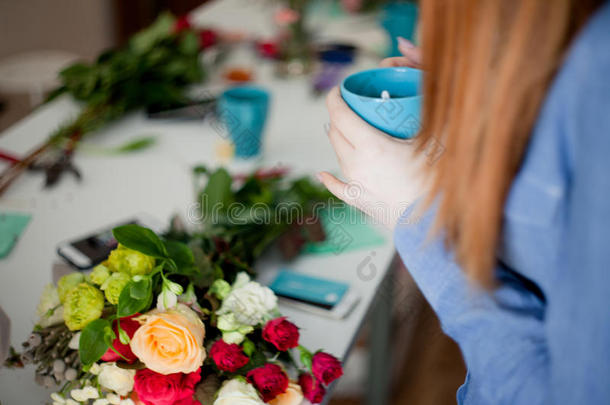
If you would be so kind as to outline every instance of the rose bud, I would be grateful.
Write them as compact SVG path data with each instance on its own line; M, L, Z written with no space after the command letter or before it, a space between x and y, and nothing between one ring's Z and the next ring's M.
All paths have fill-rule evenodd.
M175 24L174 22L173 32L176 33L180 33L183 31L191 29L191 24L188 15L183 15L176 19Z
M264 402L268 402L280 394L285 392L289 384L289 380L286 374L278 365L268 363L263 366L253 369L247 373L246 378L259 392L262 396Z
M249 361L249 357L245 355L245 354L239 345L235 344L229 344L220 339L213 344L210 350L210 355L219 369L224 371L233 372L246 365Z
M117 322L116 319L113 323L113 330L116 336L111 346L126 359L121 357L110 348L104 354L101 358L102 361L111 362L125 360L130 364L137 360L137 358L132 351L129 344L124 344L120 342ZM132 338L136 330L140 327L140 323L132 319L140 315L141 314L137 313L132 316L121 318L120 323L121 328L126 332L130 339Z
M324 397L326 392L324 386L320 382L315 380L310 374L301 374L299 377L299 384L301 387L304 397L309 400L312 404L316 404L321 403Z
M343 372L341 364L339 360L330 354L322 352L317 352L312 359L312 371L314 376L325 385L328 385L332 382L343 375Z
M299 334L298 328L292 323L286 320L286 317L280 317L267 322L263 329L262 336L264 340L274 345L279 351L284 351L298 346Z

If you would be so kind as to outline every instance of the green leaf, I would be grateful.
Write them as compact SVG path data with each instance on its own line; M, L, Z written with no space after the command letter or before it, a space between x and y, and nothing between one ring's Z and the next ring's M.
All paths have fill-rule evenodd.
M244 352L249 358L253 354L256 348L255 345L251 340L246 338L243 343L242 346Z
M307 370L311 371L312 363L312 356L311 352L304 347L300 345L299 344L298 349L300 353L300 359L302 364Z
M111 345L115 337L111 323L105 319L98 319L91 322L82 330L79 342L79 353L81 362L85 365L90 365L99 360Z
M163 12L151 26L133 36L130 41L130 46L135 52L140 54L148 52L152 50L157 42L165 38L171 34L175 19L171 14Z
M147 255L159 258L167 258L167 251L162 241L152 230L133 224L128 225L124 225L113 229L113 234L116 240L125 247L138 251Z
M120 295L117 310L117 315L120 317L126 317L142 311L148 308L152 301L152 282L150 278L145 278L138 281L131 281L122 291Z
M115 153L127 153L131 152L140 151L150 147L155 144L157 138L151 137L141 137L126 143L118 147L114 148Z
M208 182L203 192L203 196L205 196L203 209L205 213L211 214L216 210L224 211L233 199L233 193L231 189L232 179L227 170L223 168L219 168L209 176Z
M166 250L168 253L168 257L172 259L175 263L178 268L178 272L187 272L193 269L195 260L193 253L189 247L185 244L180 242L169 240L164 241Z

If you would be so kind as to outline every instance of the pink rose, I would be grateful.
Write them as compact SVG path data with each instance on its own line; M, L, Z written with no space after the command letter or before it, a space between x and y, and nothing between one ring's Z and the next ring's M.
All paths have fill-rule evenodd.
M301 387L304 397L309 400L312 404L316 404L321 403L324 398L326 392L324 387L321 382L317 381L309 374L301 374L299 377L299 384Z
M284 351L298 346L299 334L298 328L292 323L286 320L286 317L280 317L267 322L263 329L262 334L263 339L268 342L273 344L279 351Z
M219 369L224 371L235 372L240 368L246 365L249 361L249 357L245 355L245 354L240 346L236 344L229 344L220 339L213 344L210 350L210 355Z
M289 384L289 380L286 374L278 365L268 363L263 366L256 368L248 372L246 376L247 381L257 389L265 402L268 402L280 394L285 392Z
M142 369L137 371L134 379L134 389L140 401L146 405L159 405L192 404L197 402L188 402L190 397L191 401L195 391L195 386L201 379L200 369L188 374L181 373L165 374L160 374L148 369Z
M341 364L338 359L328 353L318 352L312 357L312 371L314 376L325 385L328 385L335 380L343 375L343 372Z

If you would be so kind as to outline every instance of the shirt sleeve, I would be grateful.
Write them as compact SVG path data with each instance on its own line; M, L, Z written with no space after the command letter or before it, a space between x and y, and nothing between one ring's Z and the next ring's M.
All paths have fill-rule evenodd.
M397 227L395 234L395 243L399 253L424 295L439 317L443 330L459 344L468 370L467 382L459 389L458 398L459 404L494 404L529 405L544 404L548 395L549 379L549 358L540 308L542 304L525 291L517 281L508 280L497 290L489 291L476 287L467 277L455 261L452 254L445 249L444 242L440 236L431 237L428 232L436 211L433 206L414 224ZM412 212L406 212L403 217L413 217Z
M548 292L547 329L549 351L552 362L551 377L551 404L610 404L610 54L608 50L610 7L606 6L597 22L604 16L605 24L594 24L593 40L577 48L572 58L571 74L564 95L565 109L564 128L570 148L570 175L565 237L563 244L565 250L556 275L555 288Z

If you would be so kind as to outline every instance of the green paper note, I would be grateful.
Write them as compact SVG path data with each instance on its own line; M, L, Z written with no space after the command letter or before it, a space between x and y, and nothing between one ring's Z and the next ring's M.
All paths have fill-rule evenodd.
M27 225L31 217L29 214L13 213L0 213L0 258L6 257L13 247L21 234Z
M308 242L304 249L304 253L319 254L326 254L330 253L337 254L348 251L363 249L381 245L385 242L385 238L370 225L366 221L366 216L357 209L348 206L340 208L335 207L320 214L321 220L326 236L326 240L319 242Z

